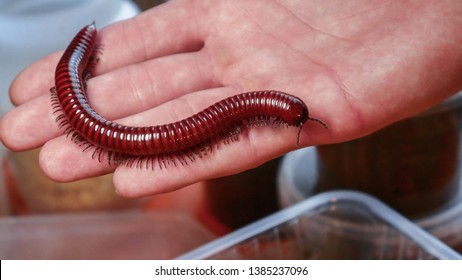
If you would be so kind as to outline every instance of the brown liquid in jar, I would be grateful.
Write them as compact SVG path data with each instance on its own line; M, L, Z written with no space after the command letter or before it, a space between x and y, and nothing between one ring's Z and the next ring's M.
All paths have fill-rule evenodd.
M319 180L314 192L319 192L335 189L349 189L361 191L374 195L405 215L412 216L419 216L432 211L444 205L455 196L459 188L458 169L459 147L459 114L456 109L424 114L398 122L368 136L355 140L343 143L316 147L319 159Z

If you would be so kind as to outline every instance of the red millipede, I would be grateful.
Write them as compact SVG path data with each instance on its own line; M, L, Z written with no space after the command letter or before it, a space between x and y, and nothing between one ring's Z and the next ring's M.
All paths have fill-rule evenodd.
M146 166L151 162L153 168L156 158L160 167L165 166L176 159L183 164L194 160L196 155L201 157L211 150L213 144L220 140L226 143L237 140L237 136L245 126L271 125L276 126L281 125L298 127L297 146L302 125L309 120L317 122L327 128L325 123L317 119L309 117L308 108L302 100L292 95L278 91L260 91L248 92L229 97L218 102L190 117L176 122L162 125L139 127L128 126L107 120L94 111L88 102L86 88L86 83L97 60L97 51L96 40L97 32L94 22L78 32L65 51L57 66L55 74L55 87L51 88L53 112L60 114L55 118L60 128L65 127L64 133L68 135L75 142L85 146L84 150L94 147L92 158L98 157L100 162L102 153L106 150L109 163L126 161L132 164L137 160L137 166L144 160L148 159Z

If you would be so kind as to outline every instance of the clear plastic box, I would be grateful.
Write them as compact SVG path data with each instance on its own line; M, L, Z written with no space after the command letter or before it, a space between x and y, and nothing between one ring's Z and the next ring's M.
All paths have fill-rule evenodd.
M314 186L319 179L317 170L319 162L317 158L316 147L308 147L287 154L282 161L278 177L278 190L280 203L283 208L299 202L313 195L314 193ZM436 210L412 220L412 221L437 238L441 240L458 252L462 252L462 184L459 184L459 192L443 207ZM459 165L462 166L462 156Z
M462 256L375 198L358 192L346 191L334 191L320 194L285 209L183 255L178 259L462 259Z

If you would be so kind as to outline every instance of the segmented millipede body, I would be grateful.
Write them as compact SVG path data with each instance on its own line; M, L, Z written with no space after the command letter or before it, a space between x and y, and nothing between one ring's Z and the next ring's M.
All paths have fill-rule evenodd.
M70 135L73 141L82 145L85 149L94 148L93 157L97 156L100 161L103 152L107 152L109 163L127 161L132 163L136 160L140 162L145 159L150 159L153 167L155 158L160 166L175 163L175 159L183 164L193 160L197 156L201 157L211 150L214 143L221 140L227 142L237 140L237 136L245 126L269 125L273 126L280 125L299 127L299 133L302 126L307 120L315 121L327 127L322 121L309 117L308 109L304 102L295 96L278 91L257 91L244 93L229 97L218 102L190 117L173 123L152 126L138 127L127 126L107 120L94 111L88 102L86 88L86 80L96 62L96 41L97 31L94 22L79 31L64 53L57 66L55 74L55 86L52 90L52 102L55 113L59 113L56 119L60 127L65 127L65 134Z

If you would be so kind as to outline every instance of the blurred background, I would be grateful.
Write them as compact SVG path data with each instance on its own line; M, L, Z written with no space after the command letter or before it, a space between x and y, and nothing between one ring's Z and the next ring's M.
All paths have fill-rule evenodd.
M169 259L177 257L201 246L221 246L223 251L206 258L331 259L399 259L440 258L445 255L434 252L462 252L462 195L460 191L460 167L461 95L458 94L424 113L402 121L364 138L344 143L302 149L243 173L198 183L172 193L136 199L122 198L115 193L112 183L112 174L70 183L56 183L44 175L38 165L39 149L15 154L0 145L0 259ZM20 70L41 57L64 47L80 28L94 20L100 27L128 18L162 3L163 1L93 0L0 0L0 116L12 108L8 96L8 86ZM278 219L280 214L311 199L318 203L307 205L291 219ZM241 235L224 248L224 243L208 243L229 235ZM414 225L424 229L423 235L412 236L405 225ZM238 230L253 227L253 235ZM428 239L434 248L421 247ZM353 192L352 196L334 191L347 190ZM380 213L372 209L374 205L384 210Z

